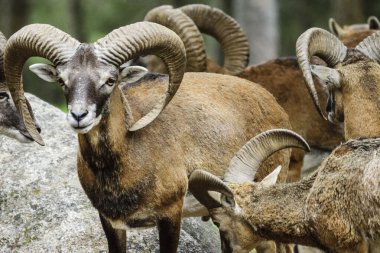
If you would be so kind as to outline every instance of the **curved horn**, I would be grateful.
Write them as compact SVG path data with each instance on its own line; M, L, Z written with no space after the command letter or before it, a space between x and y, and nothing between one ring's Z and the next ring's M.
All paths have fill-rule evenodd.
M322 111L315 86L313 80L310 67L310 60L312 56L317 56L326 62L328 66L332 67L344 60L347 52L347 49L341 41L337 37L330 33L322 29L318 28L311 28L306 31L297 39L296 46L296 52L299 65L303 73L304 79L307 85L309 92L312 97L314 104L319 113L326 119L326 117Z
M10 37L7 43L4 59L4 68L5 74L12 97L22 117L27 130L34 140L39 144L44 145L43 141L37 130L31 115L32 114L27 105L21 80L22 69L25 62L29 57L36 56L44 57L49 60L55 65L63 64L71 58L80 43L69 35L62 31L52 26L44 24L33 24L24 27Z
M206 71L207 67L207 55L206 55L204 42L202 36L197 27L192 20L181 11L176 9L169 5L165 5L155 8L148 12L144 19L144 20L160 24L174 31L182 40L185 46L186 50L187 63L186 66L186 71L191 72L202 72Z
M191 4L182 7L179 9L191 18L200 30L200 31L215 37L217 41L221 44L224 52L224 67L232 74L236 75L243 71L248 64L249 56L249 45L247 37L238 23L231 17L219 9L201 4Z
M380 31L378 31L369 36L360 43L354 48L358 50L370 58L380 63Z
M201 170L196 170L191 173L189 180L189 189L190 191L198 201L208 209L218 208L218 207L222 206L219 200L215 199L212 195L210 195L209 191L215 191L220 193L226 196L230 203L234 203L234 196L232 192L228 186L219 178L208 172Z
M144 54L154 54L163 60L169 73L169 84L167 92L150 112L136 122L130 127L129 131L135 131L140 129L151 123L162 111L174 96L181 83L184 74L186 59L185 48L180 38L171 30L161 25L149 22L140 22L129 25L114 30L103 38L98 40L94 45L99 53L100 60L119 66L126 61L137 57Z
M4 72L4 63L3 65L4 59L4 54L6 43L6 39L4 35L0 31L0 81L3 81L5 79Z
M224 181L234 183L252 182L258 169L264 160L274 153L280 150L291 147L296 148L300 148L306 151L310 151L310 147L307 143L301 136L294 132L286 129L272 129L264 132L254 137L241 148L232 159L224 177Z
M379 30L380 28L380 22L377 17L374 16L370 16L367 21L367 22L369 29L374 30Z

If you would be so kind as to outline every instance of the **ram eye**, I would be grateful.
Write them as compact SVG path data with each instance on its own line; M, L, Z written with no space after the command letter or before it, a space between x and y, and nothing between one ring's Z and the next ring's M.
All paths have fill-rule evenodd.
M109 86L113 86L116 82L117 81L113 78L110 78L104 83Z
M9 95L5 92L0 92L0 102L3 102L8 100L9 99Z
M59 86L65 86L65 84L62 78L60 78L56 81L61 85Z

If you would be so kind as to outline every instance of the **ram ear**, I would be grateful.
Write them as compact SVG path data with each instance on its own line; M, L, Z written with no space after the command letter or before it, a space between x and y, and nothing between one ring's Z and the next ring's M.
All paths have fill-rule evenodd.
M311 71L314 76L319 80L319 82L328 88L338 88L340 87L341 77L338 71L332 68L327 67L318 65L311 65Z
M276 184L278 177L282 167L280 166L279 166L274 170L261 181L260 184L264 187L269 187L275 184Z
M128 66L122 65L121 67L120 78L122 82L131 83L135 82L142 78L148 71L146 68L139 66Z
M335 20L336 19L330 18L329 21L329 26L330 32L334 34L335 36L340 37L344 32L342 28Z
M369 28L369 29L374 30L380 30L380 23L378 19L376 19L378 18L374 16L370 16L368 19L367 24L368 22Z
M38 63L40 64L34 64L30 66L29 65L29 69L39 77L44 80L48 82L55 82L59 79L57 71L55 67L49 64L44 64Z

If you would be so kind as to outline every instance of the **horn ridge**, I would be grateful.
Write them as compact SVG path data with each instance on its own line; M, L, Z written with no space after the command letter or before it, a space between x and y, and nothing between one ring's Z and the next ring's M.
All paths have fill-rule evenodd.
M221 44L224 52L224 68L232 74L240 74L248 64L249 56L249 45L248 40L244 32L238 22L228 15L219 9L202 4L191 4L178 8L193 20L201 32L203 32L212 36Z
M360 43L354 48L358 50L370 58L378 62L380 62L380 41L379 43L380 35L380 31L378 31L369 36Z
M72 57L80 43L76 40L66 33L53 26L45 24L32 24L22 28L10 37L6 46L4 58L4 70L10 92L18 110L22 117L27 130L33 139L38 143L43 145L43 141L37 130L31 115L32 114L27 105L21 80L22 69L24 64L27 59L33 56L38 56L43 57L51 61L54 65L58 65L67 61Z
M180 38L171 30L161 25L155 23L144 21L122 27L116 29L97 41L94 45L98 53L101 60L108 62L115 62L118 67L128 60L133 59L141 55L153 54L161 58L166 66L169 74L169 85L166 93L159 101L150 112L133 124L128 131L136 131L150 124L162 111L171 100L180 86L184 74L186 63L186 54L184 45Z
M252 182L261 164L270 156L277 151L287 148L300 148L306 151L310 151L310 148L306 141L299 135L291 130L283 129L271 129L273 130L268 130L256 136L246 143L235 155L231 160L229 167L224 177L224 181L232 183L237 183Z
M322 29L318 28L310 28L302 34L300 36L297 40L296 45L296 51L298 63L301 70L303 74L306 85L311 96L314 104L317 110L324 119L327 119L321 108L317 93L312 76L311 71L311 65L310 60L312 56L317 56L324 60L328 65L328 66L332 67L339 63L343 61L347 53L347 49L341 41L337 37L330 33Z
M189 178L189 190L200 203L205 206L209 209L217 208L221 206L221 202L210 195L209 191L215 191L227 196L228 198L232 199L234 198L233 194L231 190L221 179L210 173L206 171L197 169L199 170L194 170L191 174Z
M186 49L187 63L186 71L191 72L202 72L206 71L207 65L207 58L203 38L200 32L197 27L192 20L185 14L181 11L177 9L173 9L173 7L169 5L162 5L164 6L157 7L148 12L143 20L160 24L174 31L182 40L184 44Z

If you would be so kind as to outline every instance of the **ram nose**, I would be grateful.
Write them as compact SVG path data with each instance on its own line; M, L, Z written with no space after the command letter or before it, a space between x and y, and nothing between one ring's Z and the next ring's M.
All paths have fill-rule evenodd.
M89 112L88 113L87 107L84 103L80 103L76 102L68 106L68 110L70 115L72 118L73 119L79 123L87 116Z
M77 121L78 121L78 123L88 115L88 110L70 110L70 112L73 118Z
M82 127L87 124L88 123L86 123L88 119L89 113L88 109L86 105L82 103L74 103L68 106L68 118L69 122L72 127L77 128Z
M67 118L68 122L75 131L79 133L87 133L95 124L96 126L96 106L92 105L88 105L83 103L74 103L70 105L69 104L68 109Z

